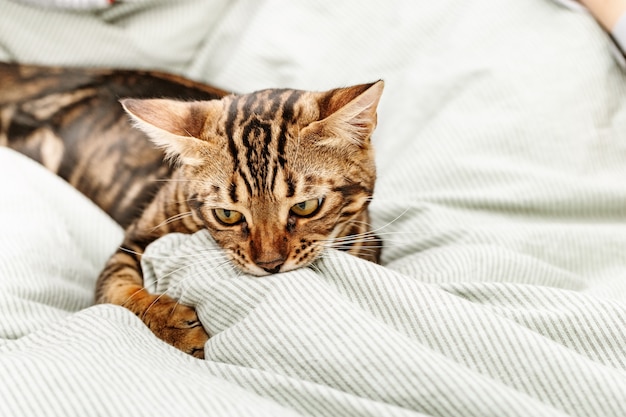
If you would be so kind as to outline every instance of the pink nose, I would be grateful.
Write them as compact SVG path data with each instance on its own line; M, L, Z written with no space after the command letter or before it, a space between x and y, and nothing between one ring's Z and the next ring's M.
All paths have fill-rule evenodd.
M261 262L257 261L256 264L267 272L270 273L277 273L281 270L280 269L284 263L285 259L283 257L279 258L278 258L271 261L265 261Z

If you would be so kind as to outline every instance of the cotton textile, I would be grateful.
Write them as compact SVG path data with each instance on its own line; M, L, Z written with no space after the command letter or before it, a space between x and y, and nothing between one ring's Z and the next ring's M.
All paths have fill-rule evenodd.
M205 346L206 360L197 360L157 340L135 315L115 305L90 306L97 273L121 240L121 230L85 198L35 164L6 149L0 149L0 389L0 415L87 416L91 415L358 416L624 416L626 407L626 79L610 53L611 42L589 15L573 12L551 2L427 1L366 2L354 1L167 2L155 1L116 5L100 13L48 13L0 0L0 57L38 63L136 67L166 69L234 91L245 92L268 87L323 89L383 79L386 83L374 139L380 176L371 208L374 227L386 243L381 266L330 249L313 267L264 278L245 277L228 265L206 232L167 236L150 245L143 260L147 287L166 292L197 308L202 323L212 336ZM37 25L38 37L24 29L26 22Z

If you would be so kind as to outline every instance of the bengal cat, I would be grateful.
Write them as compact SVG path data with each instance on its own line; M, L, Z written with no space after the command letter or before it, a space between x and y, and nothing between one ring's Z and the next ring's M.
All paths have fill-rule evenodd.
M335 247L377 263L382 242L371 232L368 209L375 183L375 166L370 137L377 123L376 110L383 88L383 81L322 92L287 89L270 89L242 95L228 95L224 91L175 76L153 72L87 69L68 69L0 64L0 142L38 161L86 195L126 229L123 243L109 260L96 282L95 301L125 306L139 316L159 338L188 353L202 359L207 336L194 310L163 294L150 294L144 289L140 260L146 245L171 232L192 233L206 228L240 271L255 276L284 272L310 265L326 247Z

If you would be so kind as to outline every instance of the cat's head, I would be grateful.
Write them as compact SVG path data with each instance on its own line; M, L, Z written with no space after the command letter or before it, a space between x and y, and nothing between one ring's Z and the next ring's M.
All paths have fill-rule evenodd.
M127 99L121 102L135 121L168 156L179 163L186 179L184 191L193 212L238 267L245 272L258 276L292 270L309 264L328 246L334 245L367 259L377 260L378 250L360 242L358 235L369 231L368 205L373 193L376 173L370 137L377 123L376 110L383 88L383 81L321 92L280 89L265 90L249 94L227 96L220 100L189 102L156 99L144 100ZM372 236L364 235L364 242Z

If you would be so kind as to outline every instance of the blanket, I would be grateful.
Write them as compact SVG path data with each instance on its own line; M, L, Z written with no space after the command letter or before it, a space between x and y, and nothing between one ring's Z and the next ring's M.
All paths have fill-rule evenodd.
M156 339L134 314L113 305L92 306L94 282L102 265L121 241L122 231L92 203L32 161L4 148L0 153L0 416L200 415L241 416L623 416L626 409L626 78L610 54L611 42L589 15L540 0L523 2L402 0L381 4L358 1L138 1L90 11L42 10L7 0L0 0L0 59L45 64L155 68L172 71L236 92L271 87L322 89L385 78L386 84L374 137L379 175L371 210L374 227L385 242L381 266L330 249L312 267L262 278L241 275L225 263L207 232L165 236L149 246L143 260L147 286L153 291L166 292L197 308L200 319L212 337L205 346L205 360L197 360Z

